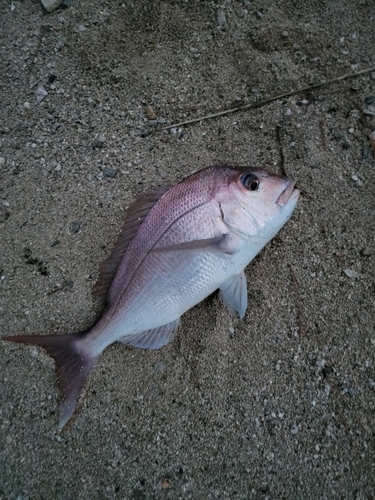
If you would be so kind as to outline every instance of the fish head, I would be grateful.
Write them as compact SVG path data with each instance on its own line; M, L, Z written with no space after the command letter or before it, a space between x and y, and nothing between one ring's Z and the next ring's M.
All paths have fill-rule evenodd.
M300 193L295 187L295 182L285 177L257 168L242 168L232 169L228 175L228 181L226 193L220 204L224 222L236 233L255 242L265 243L273 237L290 218L296 206Z

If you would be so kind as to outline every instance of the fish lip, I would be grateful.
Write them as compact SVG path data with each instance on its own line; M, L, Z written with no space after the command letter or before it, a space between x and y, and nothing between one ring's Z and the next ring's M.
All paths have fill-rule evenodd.
M285 188L282 192L278 197L276 201L276 203L283 207L284 206L295 199L298 198L300 193L298 189L294 189L295 183L294 181L289 180L288 183Z

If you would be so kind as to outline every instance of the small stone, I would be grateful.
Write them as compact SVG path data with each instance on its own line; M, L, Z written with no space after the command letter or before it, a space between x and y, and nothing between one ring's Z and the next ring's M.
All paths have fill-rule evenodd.
M43 86L43 85L39 84L35 92L35 96L37 103L40 103L48 94L48 93Z
M258 12L257 10L256 15L258 19L262 19L263 18L263 14L259 11Z
M156 120L149 120L148 125L154 128L156 128L158 124L158 121Z
M362 151L362 159L365 160L370 159L371 155L371 150L370 146L366 145L364 145Z
M57 77L55 76L57 75L51 74L48 77L48 83L51 84L55 81Z
M106 141L105 136L106 135L103 134L99 135L98 139L97 139L99 143L100 143L104 144Z
M25 108L28 109L30 108L30 103L29 102L25 102L24 105Z
M13 442L13 438L9 435L7 435L5 439L5 440L8 445L12 443Z
M366 105L371 105L375 103L375 96L367 96L364 101Z
M170 488L170 484L168 480L166 479L162 481L161 485L163 490Z
M375 116L375 105L371 105L366 108L365 108L363 112L364 112L364 114L372 116Z
M157 117L152 107L153 106L147 105L145 108L145 112L148 119L151 120L156 120Z
M348 150L350 147L350 143L348 141L344 141L342 145L343 149Z
M283 31L282 34L283 37L288 37L289 34L288 31Z
M225 25L226 21L226 17L224 12L223 11L219 11L217 15L217 21L219 25L221 27Z
M71 223L70 227L70 231L73 235L73 233L77 233L80 229L81 227L81 223L79 221L75 221Z
M350 116L353 118L358 119L360 117L360 113L358 109L354 109L350 111Z
M51 247L53 247L57 246L60 242L60 240L56 239L51 245Z
M359 179L357 175L356 176L355 174L351 176L351 178L356 185L360 187L363 185L363 182Z
M109 167L110 168L105 168L103 171L104 176L107 177L113 178L115 177L117 173L116 169L111 168Z
M368 246L368 247L363 248L360 252L361 255L365 257L372 255L374 252L374 248Z
M345 269L344 272L346 276L352 279L360 278L361 275L357 272L351 269Z
M81 32L83 32L87 30L87 27L85 25L81 24L78 26L78 30Z
M0 157L0 166L4 166L5 164L5 158L4 157Z
M371 77L374 81L375 79L375 72L372 72L371 75Z
M316 365L320 368L324 368L326 363L325 359L321 358L319 358L316 363Z
M162 362L157 362L155 365L155 369L160 372L163 373L164 373L166 369L166 365Z
M291 429L291 433L295 435L298 433L298 427L297 425L293 425Z
M291 116L292 114L292 113L291 109L288 109L285 114L288 116Z
M52 12L58 8L62 2L62 0L41 0L41 2L46 11L50 13L51 12Z

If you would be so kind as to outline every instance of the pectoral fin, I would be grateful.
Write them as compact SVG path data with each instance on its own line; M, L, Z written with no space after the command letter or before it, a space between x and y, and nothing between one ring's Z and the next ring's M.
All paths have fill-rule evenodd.
M126 336L119 339L122 343L130 345L141 348L150 349L158 349L165 345L172 340L177 330L179 324L180 318L170 323L151 330L149 330L133 335Z
M241 272L228 280L220 286L219 297L226 306L231 312L234 310L238 312L242 319L244 315L247 307L247 289L246 278L243 270Z
M199 251L222 252L228 254L234 254L235 252L230 243L230 234L224 234L217 237L210 238L197 240L193 240L189 241L157 248L154 249L155 252L176 251Z

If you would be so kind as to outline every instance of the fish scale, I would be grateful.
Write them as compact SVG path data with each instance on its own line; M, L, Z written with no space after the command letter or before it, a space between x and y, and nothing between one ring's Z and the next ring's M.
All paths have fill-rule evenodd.
M129 207L120 239L108 259L100 264L100 278L94 289L96 297L102 295L105 307L97 322L85 332L62 335L10 336L4 340L41 346L55 359L62 397L60 405L60 427L64 426L73 415L84 383L101 352L113 342L119 341L138 347L156 349L171 341L176 331L182 314L219 288L219 296L230 311L237 311L242 319L247 306L247 292L244 268L289 219L296 205L299 194L290 180L257 168L210 167L197 172L173 187L159 188L154 192L138 196Z

